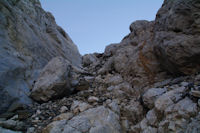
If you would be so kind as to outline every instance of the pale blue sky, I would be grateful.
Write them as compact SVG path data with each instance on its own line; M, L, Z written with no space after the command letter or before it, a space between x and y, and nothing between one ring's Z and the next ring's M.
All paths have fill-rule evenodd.
M103 52L106 45L113 43L117 43L121 41L123 37L129 33L129 26L133 21L138 20L155 20L156 13L161 6L164 0L40 0L43 8L47 11L50 11L54 16L58 25L59 25L66 31L77 46L79 50L82 55L88 53L99 52Z

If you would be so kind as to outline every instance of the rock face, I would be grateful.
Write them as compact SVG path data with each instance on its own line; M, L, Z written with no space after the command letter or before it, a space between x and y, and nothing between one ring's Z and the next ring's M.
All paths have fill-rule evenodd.
M57 25L53 16L49 12L45 12L41 7L39 0L22 0L18 1L14 0L0 0L0 53L0 113L5 112L8 107L12 102L17 100L23 103L29 103L31 102L27 96L28 96L29 91L32 87L33 82L37 77L40 71L52 58L57 56L61 56L76 66L80 66L81 58L76 46L62 28Z
M154 45L152 41L153 37L153 32L154 22L144 21L146 20L140 20L142 21L137 21L131 24L130 28L131 32L131 33L124 38L119 44L112 44L106 47L105 51L103 54L102 68L98 71L100 73L98 74L113 73L118 73L123 76L126 81L133 85L133 88L142 88L155 82L162 80L166 77L166 73L161 69L159 65L160 65L155 55L154 50Z
M175 74L191 74L199 71L200 67L200 62L198 59L200 56L200 30L200 14L199 16L200 8L200 0L175 0L171 1L169 0L165 0L165 1L162 7L158 12L156 18L154 31L155 35L154 36L155 52L163 68L169 72Z

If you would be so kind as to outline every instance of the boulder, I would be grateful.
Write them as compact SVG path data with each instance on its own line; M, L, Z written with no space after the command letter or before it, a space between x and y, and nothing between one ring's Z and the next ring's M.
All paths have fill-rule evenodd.
M200 29L199 31L200 25L200 17L199 13L200 11L199 0L175 0L171 1L169 0L165 0L163 5L158 12L156 16L154 32L155 53L160 62L162 67L170 73L178 75L182 74L186 74L188 75L193 74L199 71L200 67L200 63L199 59L200 53Z
M93 108L83 112L78 115L67 121L67 120L56 121L54 122L49 124L43 131L43 133L66 132L64 133L81 133L85 132L92 133L120 133L121 131L121 127L119 123L119 116L110 110L106 108L103 106L98 106L100 107Z
M35 100L39 102L46 102L49 100L54 99L52 98L62 97L62 96L71 94L73 90L71 90L70 86L69 77L68 77L70 69L70 64L68 61L61 57L55 57L47 64L41 72L35 84L33 90L32 88L31 94L30 96Z
M44 11L41 6L39 0L13 0L0 0L0 53L0 114L6 111L12 102L18 101L24 104L30 104L31 102L28 96L31 88L34 81L38 76L40 71L52 58L57 56L61 56L76 66L80 66L81 62L81 57L78 51L76 46L62 28L57 25L54 18L51 13Z
M140 121L142 120L144 111L143 108L143 107L140 103L140 102L132 100L132 101L129 102L128 105L127 105L122 108L121 109L121 114L126 117L128 118L128 120L135 124Z
M187 89L184 87L179 87L181 88L177 88L173 90L167 92L162 95L156 99L155 103L154 103L156 110L160 112L164 112L167 108L177 102L183 98Z
M148 107L150 109L152 109L154 107L154 103L157 98L161 95L167 91L166 88L150 88L152 89L148 89L147 93L146 91L145 93L142 98L143 98L144 105Z
M93 54L87 54L82 57L82 63L84 67L85 65L85 67L90 65L94 65L98 64L98 58Z

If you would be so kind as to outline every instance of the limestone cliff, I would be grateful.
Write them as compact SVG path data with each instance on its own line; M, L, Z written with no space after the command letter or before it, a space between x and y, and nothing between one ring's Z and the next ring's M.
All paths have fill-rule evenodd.
M28 103L31 101L28 97L29 91L32 87L33 83L41 69L54 57L61 56L76 66L80 66L81 61L81 57L76 46L62 28L57 25L54 18L51 13L44 11L41 6L39 0L0 0L0 104L0 113L4 112L11 103L15 101L19 101L24 103Z

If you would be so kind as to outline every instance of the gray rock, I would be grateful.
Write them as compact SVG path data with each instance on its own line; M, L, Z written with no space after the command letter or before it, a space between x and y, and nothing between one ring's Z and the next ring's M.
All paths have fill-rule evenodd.
M55 121L51 123L48 125L47 124L47 128L46 126L42 131L42 133L61 133L63 130L66 123L66 120L61 120L59 121Z
M111 86L107 88L107 91L111 91L116 87L113 86Z
M148 124L154 127L157 126L158 122L158 115L156 111L154 110L156 109L151 109L153 110L148 111L146 115L146 118L148 122Z
M106 47L104 52L104 56L111 56L115 54L116 50L119 45L120 44L111 44L107 46Z
M112 111L113 111L118 114L120 114L120 109L118 105L118 102L115 100L113 100L112 103L108 104L108 105Z
M87 54L82 57L82 62L83 66L96 65L98 64L98 58L93 54Z
M102 68L98 70L98 74L104 74L109 72L113 70L114 70L113 65L114 61L114 57L113 59L112 57L108 59L102 67Z
M149 21L143 20L138 20L134 22L130 25L130 30L133 34L137 36L138 35L143 31L148 29L149 27L148 28Z
M187 128L185 132L188 133L199 133L200 131L200 115L198 115L193 119L192 120L187 126Z
M23 133L20 131L14 131L7 129L3 129L5 128L0 127L0 133Z
M200 98L200 91L196 90L192 90L190 93L191 95L195 97Z
M34 133L35 132L35 128L33 127L29 127L31 128L28 128L26 133Z
M70 120L68 121L57 121L50 124L44 129L43 133L58 133L62 131L66 133L80 133L84 132L95 133L119 133L121 132L121 128L119 122L119 116L110 110L102 106L99 107L90 109L86 111L81 113Z
M152 88L150 89L142 96L144 104L150 109L152 109L154 107L154 103L157 98L161 95L167 91L166 88Z
M157 129L149 126L150 127L148 127L141 133L157 133L158 132Z
M186 119L186 118L190 118L196 115L198 111L197 108L197 104L192 101L192 100L187 97L181 100L177 103L169 107L165 110L165 114L167 117L167 115L172 113L177 112L178 115L179 113L179 117L180 116Z
M70 86L69 79L68 75L70 70L70 64L68 61L61 57L55 57L47 64L41 72L35 84L30 96L35 100L41 102L46 102L51 99L62 96L71 94L72 91Z
M9 120L4 121L0 121L0 127L2 127L8 129L20 131L25 131L26 130L26 126L25 123L21 122L22 121L17 121L9 119Z
M120 111L122 115L128 119L128 120L134 124L135 124L140 121L142 120L143 116L143 108L141 104L140 103L140 102L132 100L132 101L129 102L128 105L127 105L123 107L121 107L121 111Z
M65 106L63 106L60 108L60 112L63 113L67 111L69 109Z
M128 131L128 130L130 126L129 121L126 119L122 120L121 121L121 125L123 129L123 130Z
M184 87L179 87L181 88L177 88L173 90L169 91L166 93L162 95L157 99L156 100L154 104L157 111L163 112L164 111L171 105L172 105L182 99L182 96L183 98L186 90L188 90Z
M142 88L153 83L161 80L164 79L165 75L161 69L154 53L152 40L151 39L153 34L153 30L154 22L151 22L143 20L144 21L137 21L132 24L131 23L130 30L131 28L131 33L124 38L119 44L115 45L111 45L111 46L106 48L106 54L112 53L112 56L108 61L112 58L112 70L116 71L116 72L121 74L124 80L128 81L134 87L132 88L141 89L141 93L145 92L140 88ZM113 52L108 52L110 51L115 51Z
M154 36L155 52L163 68L169 72L175 74L186 74L190 75L190 74L198 72L200 67L199 66L200 60L199 62L200 49L199 45L200 41L199 33L200 21L199 10L200 12L199 4L199 0L175 0L171 1L169 0L165 0L163 5L158 12L155 22Z
M139 123L140 127L141 130L145 130L148 126L148 122L146 118L145 118Z
M9 105L13 102L17 100L24 104L30 104L31 100L28 98L29 92L35 79L37 78L40 71L52 58L57 56L61 56L69 61L76 66L80 66L81 62L81 58L76 46L62 28L57 25L53 16L49 12L45 12L41 7L39 0L33 0L29 1L25 0L16 1L10 0L1 0L0 3L0 45L0 86L0 113L4 112L8 109Z
M100 99L94 96L91 96L88 98L88 102L91 103L98 102L99 100Z
M105 78L105 83L111 85L117 85L123 82L123 80L121 76L122 75L107 75L106 80Z
M63 113L57 116L52 120L56 121L63 120L68 120L72 118L73 116L73 114L68 112L69 113Z
M92 107L87 103L80 101L73 101L72 105L71 106L71 110L76 114L80 112L82 112Z

